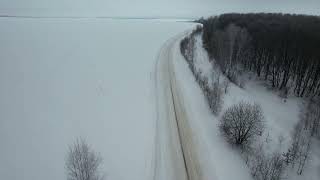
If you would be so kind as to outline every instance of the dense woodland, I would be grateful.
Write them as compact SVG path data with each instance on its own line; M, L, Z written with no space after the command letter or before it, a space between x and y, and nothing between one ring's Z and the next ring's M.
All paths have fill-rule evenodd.
M251 71L256 73L256 75L270 82L273 87L283 91L287 94L290 92L300 97L311 96L320 96L320 17L314 16L279 14L267 14L261 13L259 14L225 14L207 19L201 19L200 21L203 25L203 41L205 49L208 51L210 58L215 59L220 66L223 72L228 76L231 81L237 81L238 74L244 71Z

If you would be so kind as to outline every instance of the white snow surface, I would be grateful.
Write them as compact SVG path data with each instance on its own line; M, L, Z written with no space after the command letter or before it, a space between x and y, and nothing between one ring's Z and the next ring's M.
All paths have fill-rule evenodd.
M0 18L0 83L1 87L0 92L0 179L12 180L19 179L27 180L54 179L66 179L64 165L68 147L79 137L84 138L96 152L100 153L103 159L101 171L106 174L107 179L120 180L150 180L153 171L154 139L156 113L154 96L154 83L153 76L156 56L163 43L171 37L194 26L190 23L159 21L127 20L118 21L92 18L76 19L28 19Z
M264 134L261 139L264 141L268 138L268 147L270 152L277 150L285 152L291 144L291 134L295 125L299 120L302 104L302 98L290 97L285 101L281 98L272 90L267 88L268 86L258 79L251 75L251 78L245 76L245 88L240 88L232 83L231 82L228 92L223 97L223 107L221 114L229 107L242 101L253 103L257 103L261 105L264 114L265 130ZM215 81L219 75L220 82L227 80L216 66L209 62L207 53L202 46L202 41L201 36L197 35L196 38L196 52L195 65L202 73L206 77L208 77L209 81ZM280 144L279 140L283 141Z
M173 143L178 142L173 121L163 121L164 117L172 118L172 107L167 107L171 114L165 114L165 105L160 109L155 105L159 102L172 103L163 99L170 94L157 95L156 90L160 88L169 88L168 83L165 87L155 86L157 55L163 51L163 56L171 57L171 64L174 77L170 82L174 84L175 99L179 100L181 111L186 113L183 121L190 127L186 141L196 163L201 179L228 180L232 179L247 180L251 179L248 169L238 153L230 147L220 135L218 128L219 119L210 112L204 96L180 52L179 41L182 37L176 35L195 26L193 23L177 22L173 20L118 20L91 18L58 18L42 19L0 18L1 27L0 32L0 144L0 179L22 179L26 180L55 179L66 179L64 165L69 146L79 137L84 138L96 152L100 153L103 159L101 170L107 179L122 180L150 180L156 176L157 159L161 168L158 173L164 173L158 176L159 180L163 177L173 177L183 171L181 156L173 155L181 153L178 145ZM261 140L268 138L267 152L286 150L291 142L290 134L298 120L301 102L298 98L291 97L285 102L274 93L266 88L259 79L251 79L243 89L231 84L229 91L224 97L224 104L222 112L232 105L243 100L260 103L265 114L266 130ZM202 47L201 37L197 35L196 67L212 82L219 73L211 64L205 51ZM315 156L304 176L296 176L289 174L290 179L310 179L314 180L318 177L316 173L319 166L319 154ZM157 81L169 81L169 76L169 70L165 70ZM279 137L283 137L283 142L279 145ZM170 165L180 172L176 173ZM185 175L179 177L185 180ZM221 80L226 79L220 75Z
M206 128L214 133L218 136L219 132L217 128L219 124L218 120L226 109L231 106L242 101L253 103L257 103L261 105L264 114L265 130L263 135L258 140L257 144L263 144L263 150L267 153L280 152L278 153L286 152L292 142L292 134L295 126L299 120L304 103L301 98L290 96L284 101L274 90L268 89L268 85L262 81L250 75L247 75L244 88L240 88L232 83L231 83L228 91L223 98L223 107L219 117L217 117L210 113L199 112L207 107L200 107L199 99L205 100L203 96L192 100L197 103L190 108L193 113L194 114L199 113L198 118L197 116L198 121L203 120L211 121L211 126L209 123ZM201 36L197 35L196 38L196 49L194 63L197 71L202 73L202 75L208 78L209 82L215 81L218 75L221 83L222 82L227 79L223 76L218 68L210 63L207 53L202 46L202 41ZM307 179L314 180L319 179L320 156L319 151L320 144L316 141L312 146L311 152L303 174L299 176L295 171L290 168L284 175L286 179L299 180ZM193 77L185 78L180 82L195 81ZM195 96L195 92L186 96L188 100ZM206 142L212 142L212 134ZM226 160L228 156L223 156L222 160ZM185 92L189 89L186 85ZM191 75L191 71L186 73ZM214 141L218 143L220 139ZM204 130L196 132L205 132ZM240 177L236 179L244 179ZM244 161L242 165L245 166Z
M248 180L252 179L250 175L249 170L237 152L231 149L220 135L217 124L218 124L218 118L212 115L202 91L197 83L186 62L180 52L179 43L174 46L173 53L173 63L175 74L177 91L178 91L182 101L181 103L187 115L187 122L191 128L192 139L197 158L198 158L202 179L209 180L209 179L224 180L238 179L241 180ZM210 64L203 61L206 54L201 55L197 53L196 58L198 55L200 62L202 68L206 64Z

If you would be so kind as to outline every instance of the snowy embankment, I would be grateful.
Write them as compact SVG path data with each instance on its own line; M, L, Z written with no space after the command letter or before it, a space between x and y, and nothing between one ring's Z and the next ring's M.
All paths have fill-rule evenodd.
M123 20L119 21L113 20L89 18L77 19L34 19L0 18L1 27L0 32L0 82L1 86L0 95L0 141L1 145L0 154L0 179L22 179L26 180L55 179L66 179L64 165L69 145L73 143L77 137L83 137L93 149L101 154L103 161L101 170L106 174L106 179L123 180L150 180L154 170L154 138L156 115L153 72L156 55L165 40L187 29L191 29L194 25L189 23L149 20Z
M281 98L274 92L270 89L267 89L267 85L252 76L248 75L246 78L244 88L240 88L231 82L227 93L223 97L223 106L221 114L229 107L242 101L260 104L264 112L265 131L261 139L268 141L268 147L270 151L280 150L285 152L291 144L291 134L297 122L298 122L302 104L301 99L292 96L286 99ZM216 81L212 78L219 78L221 83L227 78L220 72L219 68L214 67L209 61L208 55L202 47L202 40L200 34L195 37L196 40L195 65L198 72L202 71L202 75L208 78L210 82Z
M220 115L229 107L242 101L246 101L252 103L259 103L262 107L265 119L264 120L266 125L264 134L262 140L270 140L268 148L272 151L279 147L285 152L291 143L291 134L295 125L299 120L300 111L302 106L300 98L290 97L285 100L281 98L274 92L270 89L266 89L267 85L252 76L245 80L245 84L244 88L241 88L232 83L230 83L227 93L223 95L223 107ZM221 83L227 79L222 73L219 68L214 66L209 60L207 53L202 46L202 40L200 35L195 36L196 46L194 62L197 72L201 72L201 75L207 78L209 83L211 84L219 78Z
M249 172L241 158L232 150L231 150L220 136L216 124L219 120L213 117L206 103L206 101L202 92L195 80L184 59L180 52L180 41L176 41L171 51L168 63L168 68L170 71L171 77L171 85L175 107L177 115L177 124L178 122L181 138L181 142L186 162L186 166L189 179L216 179L220 180L237 179L251 179Z
M263 153L269 154L276 153L286 153L292 142L292 134L296 125L300 119L301 115L301 109L303 105L302 99L290 96L286 99L280 98L279 95L272 90L267 88L267 85L262 81L251 76L248 73L244 88L240 88L232 83L230 84L227 92L223 97L223 107L219 116L215 116L209 111L206 113L202 111L209 108L201 90L199 89L201 95L188 103L184 106L193 106L187 110L192 112L189 114L199 114L194 122L207 122L207 126L204 126L207 130L209 134L207 142L222 142L224 145L224 139L219 134L219 119L227 108L242 101L253 103L257 103L261 105L264 114L265 130L264 132L255 145L262 148ZM202 45L202 40L200 35L196 35L195 40L195 53L194 60L195 70L198 75L207 78L209 83L211 84L219 78L221 83L226 80L225 76L220 72L219 68L209 62L208 56ZM294 170L290 170L284 174L284 178L295 179L317 179L319 175L316 169L319 167L319 155L316 151L319 145L315 144L313 149L304 174L302 176L298 176ZM191 92L191 82L195 82L194 78L190 70L181 76L181 88L186 92L190 91L185 100L191 99L196 96ZM182 69L189 69L184 59L183 64L175 66L178 67L186 66L179 71L180 72L186 71ZM237 166L245 167L246 165L244 161L240 160L238 165L233 168L237 169ZM200 109L199 101L205 102L203 106ZM204 132L206 131L200 129L195 132ZM230 147L226 147L227 151L232 151ZM183 86L188 80L190 84ZM240 157L240 153L237 153L237 158ZM194 124L193 127L196 128L198 124ZM223 156L223 160L229 156ZM236 179L243 179L240 176ZM188 79L186 74L190 74ZM230 161L232 165L234 161Z

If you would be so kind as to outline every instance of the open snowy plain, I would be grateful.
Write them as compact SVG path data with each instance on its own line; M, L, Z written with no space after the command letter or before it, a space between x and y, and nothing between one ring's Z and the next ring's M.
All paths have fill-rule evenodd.
M77 137L83 137L95 151L100 153L103 159L102 170L107 179L122 180L130 179L143 180L152 179L153 169L156 111L153 74L158 53L164 42L177 34L193 27L191 23L162 20L118 20L87 18L68 19L0 18L0 44L1 48L0 59L0 140L1 144L0 157L0 179L22 179L26 180L55 179L66 179L65 172L65 160L69 145L73 143Z
M100 154L103 160L101 170L107 180L205 180L209 179L222 180L252 180L248 168L238 152L226 143L218 129L219 117L212 114L203 93L180 52L180 41L197 25L182 19L140 18L118 18L60 17L20 17L0 17L0 145L0 179L47 180L66 179L65 161L69 148L77 138L85 139L92 149ZM232 105L243 100L260 103L265 114L266 132L261 139L269 143L265 149L269 152L286 150L291 142L290 136L299 118L300 107L302 103L300 99L292 97L285 101L269 90L259 80L251 79L242 89L232 84L224 97L223 111ZM211 64L198 36L196 40L196 48L195 63L198 70L212 82L214 77L222 73ZM287 179L317 179L320 159L317 152L313 152L311 166L307 168L305 175L286 174Z

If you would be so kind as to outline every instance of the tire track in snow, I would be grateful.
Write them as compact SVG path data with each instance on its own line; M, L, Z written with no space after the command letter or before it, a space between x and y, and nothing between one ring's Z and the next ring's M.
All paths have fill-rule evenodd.
M183 106L183 100L179 94L179 89L176 85L176 80L173 65L173 49L188 32L184 32L166 41L166 42L162 47L159 53L156 61L154 78L155 82L157 116L155 127L156 132L155 135L155 146L154 167L153 180L202 180L202 174L200 166L194 146L192 130L188 122L187 115Z

